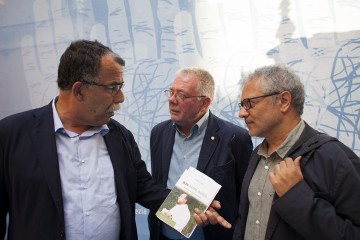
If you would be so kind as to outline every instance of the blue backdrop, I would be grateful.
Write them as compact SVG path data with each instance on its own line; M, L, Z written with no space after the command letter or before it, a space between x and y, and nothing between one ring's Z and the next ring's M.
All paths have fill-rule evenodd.
M239 81L246 72L260 66L276 63L287 63L300 75L306 87L307 99L303 117L312 126L339 138L359 155L360 151L360 69L360 31L359 27L360 3L356 0L341 1L329 0L180 0L176 1L154 0L110 0L104 1L66 0L0 0L0 119L10 114L46 104L57 94L56 79L60 56L71 41L82 38L99 40L120 54L126 60L125 77L125 102L115 118L132 131L138 143L144 160L149 164L149 134L152 127L157 123L168 118L167 100L162 92L172 84L175 71L184 66L199 66L208 69L214 76L217 84L215 100L212 109L217 115L239 125L245 125L238 117L238 107L240 90ZM138 205L136 211L140 239L147 239L148 233L146 223L147 210ZM253 138L255 145L261 140Z

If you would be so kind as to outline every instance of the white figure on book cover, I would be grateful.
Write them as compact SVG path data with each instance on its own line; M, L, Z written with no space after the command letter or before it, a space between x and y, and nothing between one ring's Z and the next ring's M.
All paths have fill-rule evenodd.
M176 223L174 227L177 231L181 232L183 229L187 224L190 219L190 211L187 204L187 194L183 193L178 197L177 204L169 210L167 208L163 208L161 212L172 219L175 223Z

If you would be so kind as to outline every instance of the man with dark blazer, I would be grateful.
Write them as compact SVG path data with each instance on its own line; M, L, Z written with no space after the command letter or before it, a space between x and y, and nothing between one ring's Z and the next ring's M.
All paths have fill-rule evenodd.
M213 99L215 86L213 78L208 71L200 68L184 68L178 71L171 89L165 91L166 96L169 97L169 107L171 119L157 125L152 129L150 141L152 177L160 183L172 189L184 170L191 166L208 175L222 186L215 199L220 201L222 207L219 211L228 221L235 220L239 202L241 184L253 147L251 139L246 130L236 125L221 119L214 115L209 109ZM170 229L164 224L159 222L154 211L150 211L149 219L150 239L154 240L173 239L183 239L182 235ZM219 239L226 240L232 238L232 230L217 226L209 225L203 228L197 228L190 239L202 240Z
M304 86L297 75L287 67L279 65L273 65L258 68L243 80L242 96L239 105L240 109L239 117L244 118L251 136L264 137L263 141L254 151L242 184L239 212L234 228L233 240L277 240L281 239L302 240L319 240L360 239L360 159L352 150L335 138L317 131L308 125L301 117L304 108L305 96ZM202 225L219 223L227 228L232 227L214 211L194 217L203 221Z
M255 150L244 178L238 218L234 233L233 240L248 239L254 240L301 239L313 240L324 239L330 240L349 239L360 239L360 159L354 152L335 138L311 128L301 117L304 108L305 96L304 86L300 79L290 68L279 65L272 65L259 68L250 74L242 83L242 97L240 103L239 117L244 118L251 136L264 137L263 141ZM257 211L261 207L262 211Z
M135 220L135 202L151 209L158 209L170 190L156 183L146 169L145 163L141 159L138 147L131 132L111 118L124 100L122 89L124 60L107 47L96 41L81 40L71 43L61 58L58 73L58 85L61 93L47 106L10 116L0 121L0 238L3 239L6 233L6 216L9 215L8 238L16 240L93 239L106 240L110 239L137 240Z

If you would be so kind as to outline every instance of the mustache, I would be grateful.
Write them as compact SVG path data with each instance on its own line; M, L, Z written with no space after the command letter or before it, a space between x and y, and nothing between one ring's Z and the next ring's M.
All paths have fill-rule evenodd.
M109 113L114 112L120 109L120 103L117 103L113 104L108 108L106 112Z

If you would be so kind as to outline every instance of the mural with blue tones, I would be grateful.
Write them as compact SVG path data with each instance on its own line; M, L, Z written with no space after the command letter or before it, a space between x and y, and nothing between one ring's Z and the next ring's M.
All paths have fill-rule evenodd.
M144 160L149 164L149 132L155 124L169 118L167 100L162 91L171 85L175 73L179 68L187 66L199 66L208 69L215 78L217 86L212 111L221 117L244 127L243 121L238 118L238 104L241 91L239 81L248 71L260 66L276 63L286 64L292 67L304 81L307 97L303 118L312 126L340 139L359 155L360 151L360 29L359 20L360 2L356 0L341 1L331 0L179 0L109 0L105 1L65 0L34 0L30 1L16 0L0 0L0 118L17 112L47 104L57 94L56 77L60 56L71 41L82 38L98 40L109 46L126 60L125 75L125 101L115 118L132 131L138 143ZM136 211L140 239L148 239L146 223L147 210L138 205ZM254 138L253 143L257 144L262 140Z

